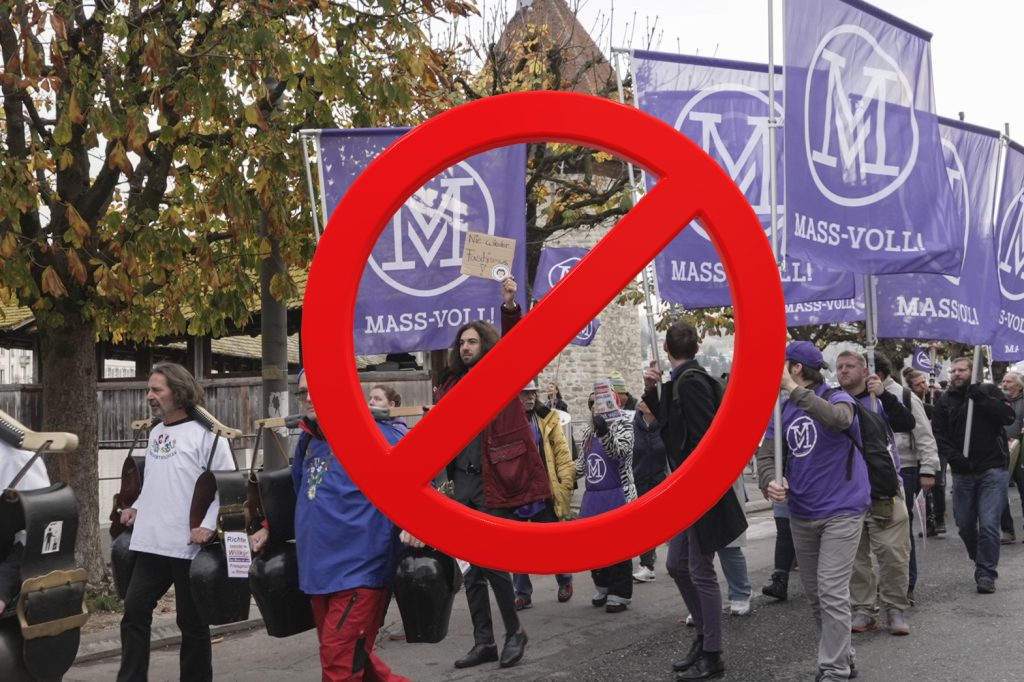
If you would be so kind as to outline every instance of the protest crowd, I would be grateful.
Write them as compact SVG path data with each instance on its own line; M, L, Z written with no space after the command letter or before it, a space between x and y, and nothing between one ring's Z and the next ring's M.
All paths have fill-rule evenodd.
M253 599L270 638L315 632L322 680L407 681L378 645L387 613L398 611L407 644L435 645L453 631L472 633L472 644L450 667L502 673L530 658L536 585L552 586L558 604L588 605L585 618L619 620L636 610L635 593L658 580L676 587L661 613L686 623L664 680L722 679L730 674L729 619L754 619L752 601L771 606L803 594L817 638L816 663L805 678L830 681L866 678L855 644L867 632L917 638L927 538L958 536L965 558L959 587L982 604L999 600L1001 551L1024 537L1009 490L1024 488L1024 374L1016 363L1024 360L1024 147L999 132L935 115L928 33L859 0L790 0L785 6L787 48L783 67L631 49L629 85L638 109L704 147L754 210L745 226L707 225L696 218L633 279L643 291L650 348L587 374L585 402L551 362L479 428L423 488L462 513L521 524L572 524L613 514L684 479L694 454L728 464L721 453L701 448L725 400L737 399L729 375L701 364L701 349L718 326L694 312L732 307L728 268L714 245L726 240L775 258L780 280L758 283L785 299L786 350L756 368L779 382L774 415L749 409L761 440L744 453L747 465L693 523L634 556L582 572L531 576L451 555L396 524L346 470L347 445L335 436L368 412L381 447L398 448L423 419L480 375L479 364L511 335L523 340L523 320L579 268L595 267L591 247L546 245L528 252L522 196L528 157L525 143L491 149L451 168L411 197L377 241L355 298L353 339L343 339L356 356L434 352L429 401L412 405L398 380L369 381L351 414L325 416L324 380L311 360L289 388L299 411L259 420L251 460L240 466L233 444L243 433L210 412L203 378L173 361L151 363L145 381L146 416L136 423L110 516L112 582L122 603L118 682L150 680L155 612L173 591L180 679L201 682L218 678L210 627L245 621ZM40 454L75 450L75 434L36 431L0 411L0 681L60 680L73 664L85 621L86 572L75 561L78 507L67 484L52 481ZM405 130L353 128L317 131L318 199L307 175L311 204L342 207L355 178ZM751 576L747 559L747 480L769 505L774 534L771 572ZM619 330L597 318L608 301L575 301L593 320L571 341L575 352ZM811 326L848 329L840 348L799 330ZM881 338L918 346L909 358L883 353ZM938 344L947 342L948 379L939 382ZM451 614L459 592L465 592L468 620ZM338 238L316 226L318 249ZM663 325L656 329L652 307L663 305ZM309 273L326 282L328 265Z

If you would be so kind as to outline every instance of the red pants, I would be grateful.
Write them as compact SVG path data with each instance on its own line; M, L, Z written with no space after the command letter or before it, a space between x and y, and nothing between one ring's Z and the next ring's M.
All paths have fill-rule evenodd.
M322 671L322 682L364 681L369 682L409 682L407 678L393 673L389 668L374 652L375 641L382 621L388 595L385 589L358 588L325 595L312 595L311 604L320 644L320 656Z

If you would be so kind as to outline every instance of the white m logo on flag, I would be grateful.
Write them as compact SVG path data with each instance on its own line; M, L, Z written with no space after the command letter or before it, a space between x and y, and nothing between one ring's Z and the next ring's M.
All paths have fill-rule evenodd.
M1024 189L1010 203L1000 230L998 274L1000 288L1004 296L1010 300L1024 300L1024 241L1021 236L1024 231Z
M857 25L843 25L829 31L820 42L807 71L804 104L804 143L809 168L817 188L833 203L845 206L865 206L876 202L891 194L907 180L916 162L920 136L915 109L914 92L898 63L883 50L875 38Z

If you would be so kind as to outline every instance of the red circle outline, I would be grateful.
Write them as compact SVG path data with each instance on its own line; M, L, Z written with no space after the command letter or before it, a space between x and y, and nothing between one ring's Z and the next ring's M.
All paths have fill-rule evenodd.
M463 105L431 118L396 141L358 176L332 215L310 268L304 304L302 339L308 381L322 427L343 467L369 498L399 526L435 547L478 565L525 573L563 573L610 565L662 543L699 518L732 485L755 450L769 420L778 389L786 336L782 286L767 238L753 210L728 175L696 145L668 125L636 109L592 96L559 92L532 92L494 96ZM429 488L430 481L590 320L694 218L701 220L722 259L733 297L736 338L731 379L718 415L691 457L658 488L629 505L594 518L559 524L523 524L470 510ZM552 140L599 149L633 162L660 180L650 192L395 447L388 447L366 408L354 359L355 298L363 271L381 231L412 193L444 169L465 158L503 145Z

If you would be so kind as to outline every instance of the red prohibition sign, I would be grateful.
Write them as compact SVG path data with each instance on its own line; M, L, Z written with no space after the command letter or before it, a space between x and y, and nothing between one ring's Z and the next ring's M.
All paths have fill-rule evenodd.
M754 451L768 423L778 389L786 335L781 281L764 231L744 196L717 163L672 127L636 109L595 97L571 93L533 92L490 97L457 107L427 121L397 140L362 172L333 212L309 271L301 338L308 381L322 427L339 461L368 498L400 527L433 546L477 565L525 573L567 573L610 565L662 543L697 520L731 486ZM732 374L719 414L696 450L661 486L630 504L594 518L558 524L534 524L500 519L466 508L432 489L429 482L495 415L695 217L706 227L725 267L733 299L736 334ZM637 164L659 180L652 190L393 448L386 443L365 406L354 359L355 300L361 277L380 232L412 193L444 169L468 157L503 145L552 140L600 149Z

